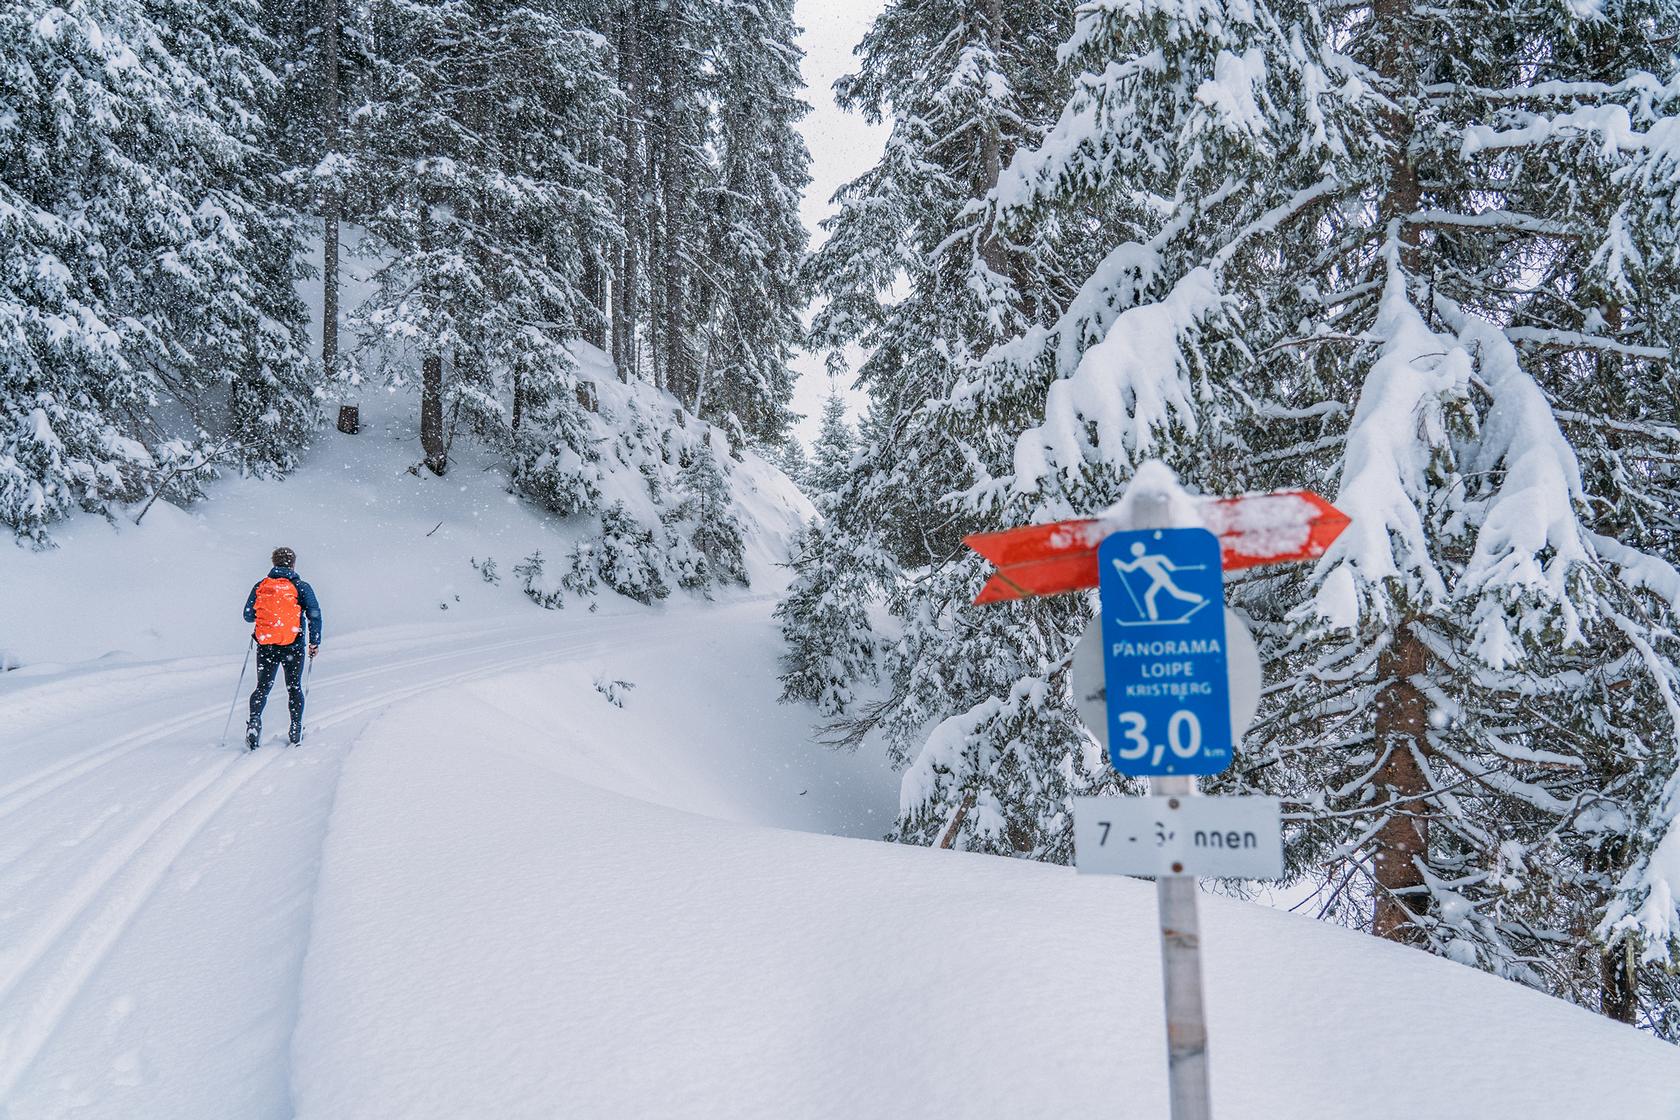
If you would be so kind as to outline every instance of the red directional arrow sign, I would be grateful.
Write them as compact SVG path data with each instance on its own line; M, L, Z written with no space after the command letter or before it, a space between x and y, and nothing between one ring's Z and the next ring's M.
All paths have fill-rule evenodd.
M1286 491L1203 501L1201 513L1207 527L1220 538L1224 570L1319 558L1349 523L1348 517L1319 495L1308 491ZM974 602L982 604L1098 587L1097 547L1111 530L1100 518L1065 521L968 536L964 543L998 567Z

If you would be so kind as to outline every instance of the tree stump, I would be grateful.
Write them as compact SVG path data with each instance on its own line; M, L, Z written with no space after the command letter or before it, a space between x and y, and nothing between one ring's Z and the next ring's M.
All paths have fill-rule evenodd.
M346 434L357 434L359 430L359 405L341 405L338 416L337 429Z

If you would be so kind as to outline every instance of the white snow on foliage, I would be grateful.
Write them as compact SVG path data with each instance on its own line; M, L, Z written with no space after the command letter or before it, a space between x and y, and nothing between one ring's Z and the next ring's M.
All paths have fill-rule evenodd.
M1314 604L1318 616L1332 625L1349 625L1348 598L1351 591L1360 610L1385 611L1384 597L1367 595L1365 588L1390 578L1405 577L1425 599L1442 600L1448 595L1446 582L1433 563L1420 513L1430 489L1426 476L1433 450L1447 442L1445 404L1466 385L1472 362L1463 348L1431 331L1408 297L1405 280L1392 253L1374 333L1385 340L1380 356L1366 376L1347 435L1336 505L1352 522L1328 549L1318 569L1327 578L1340 569L1347 573L1322 581Z
M1258 48L1252 48L1240 56L1222 49L1216 58L1214 77L1202 83L1196 90L1195 99L1214 112L1225 128L1259 138L1267 132L1268 115L1258 101L1263 98L1266 69L1264 53Z
M1523 625L1529 629L1553 614L1562 621L1563 641L1572 645L1581 639L1579 618L1567 584L1575 567L1596 560L1575 510L1585 501L1576 454L1561 430L1543 393L1522 367L1517 352L1499 328L1473 315L1464 315L1459 340L1476 353L1481 380L1493 401L1484 418L1475 454L1466 465L1467 471L1490 474L1504 468L1498 488L1481 512L1473 555L1460 578L1456 592L1466 598L1490 592L1475 608L1476 653L1486 664L1499 669L1521 658L1521 652L1507 628L1500 602L1542 602L1553 611L1524 614Z
M1182 338L1221 310L1225 302L1212 271L1199 267L1186 274L1160 301L1127 309L1118 315L1102 340L1086 351L1073 375L1050 386L1043 423L1022 433L1014 453L1015 487L1021 491L1031 491L1056 472L1071 476L1087 463L1106 459L1126 466L1148 455L1176 426L1192 434L1197 428L1194 388Z

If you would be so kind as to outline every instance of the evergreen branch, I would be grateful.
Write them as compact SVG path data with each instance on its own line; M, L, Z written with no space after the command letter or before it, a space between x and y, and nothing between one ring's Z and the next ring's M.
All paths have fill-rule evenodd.
M1532 348L1571 351L1592 350L1666 362L1671 360L1671 351L1666 347L1640 346L1622 343L1610 338L1573 331L1542 329L1523 327L1506 327L1504 333L1515 344Z

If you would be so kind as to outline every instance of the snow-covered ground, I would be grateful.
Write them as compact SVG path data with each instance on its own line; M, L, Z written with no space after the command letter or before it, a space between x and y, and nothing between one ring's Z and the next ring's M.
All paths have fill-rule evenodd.
M463 456L443 481L403 472L415 455L409 419L371 407L371 431L353 438L327 432L306 470L284 483L226 482L190 513L157 506L139 529L86 519L66 527L54 554L0 548L0 641L25 667L0 678L0 1118L44 1118L877 1117L1164 1116L1164 1069L1152 888L1033 864L878 843L896 807L897 779L875 755L838 755L815 743L809 712L775 704L774 549L804 508L768 468L749 466L754 588L718 604L679 596L654 609L611 598L542 612L510 585L483 583L468 561L494 555L504 571L536 547L559 550L572 530L506 500L492 465ZM1680 1052L1595 1016L1468 969L1262 907L1209 898L1204 914L1216 1111L1220 1117L1680 1118ZM293 545L328 614L303 749L218 747L246 631L237 613L271 546Z

